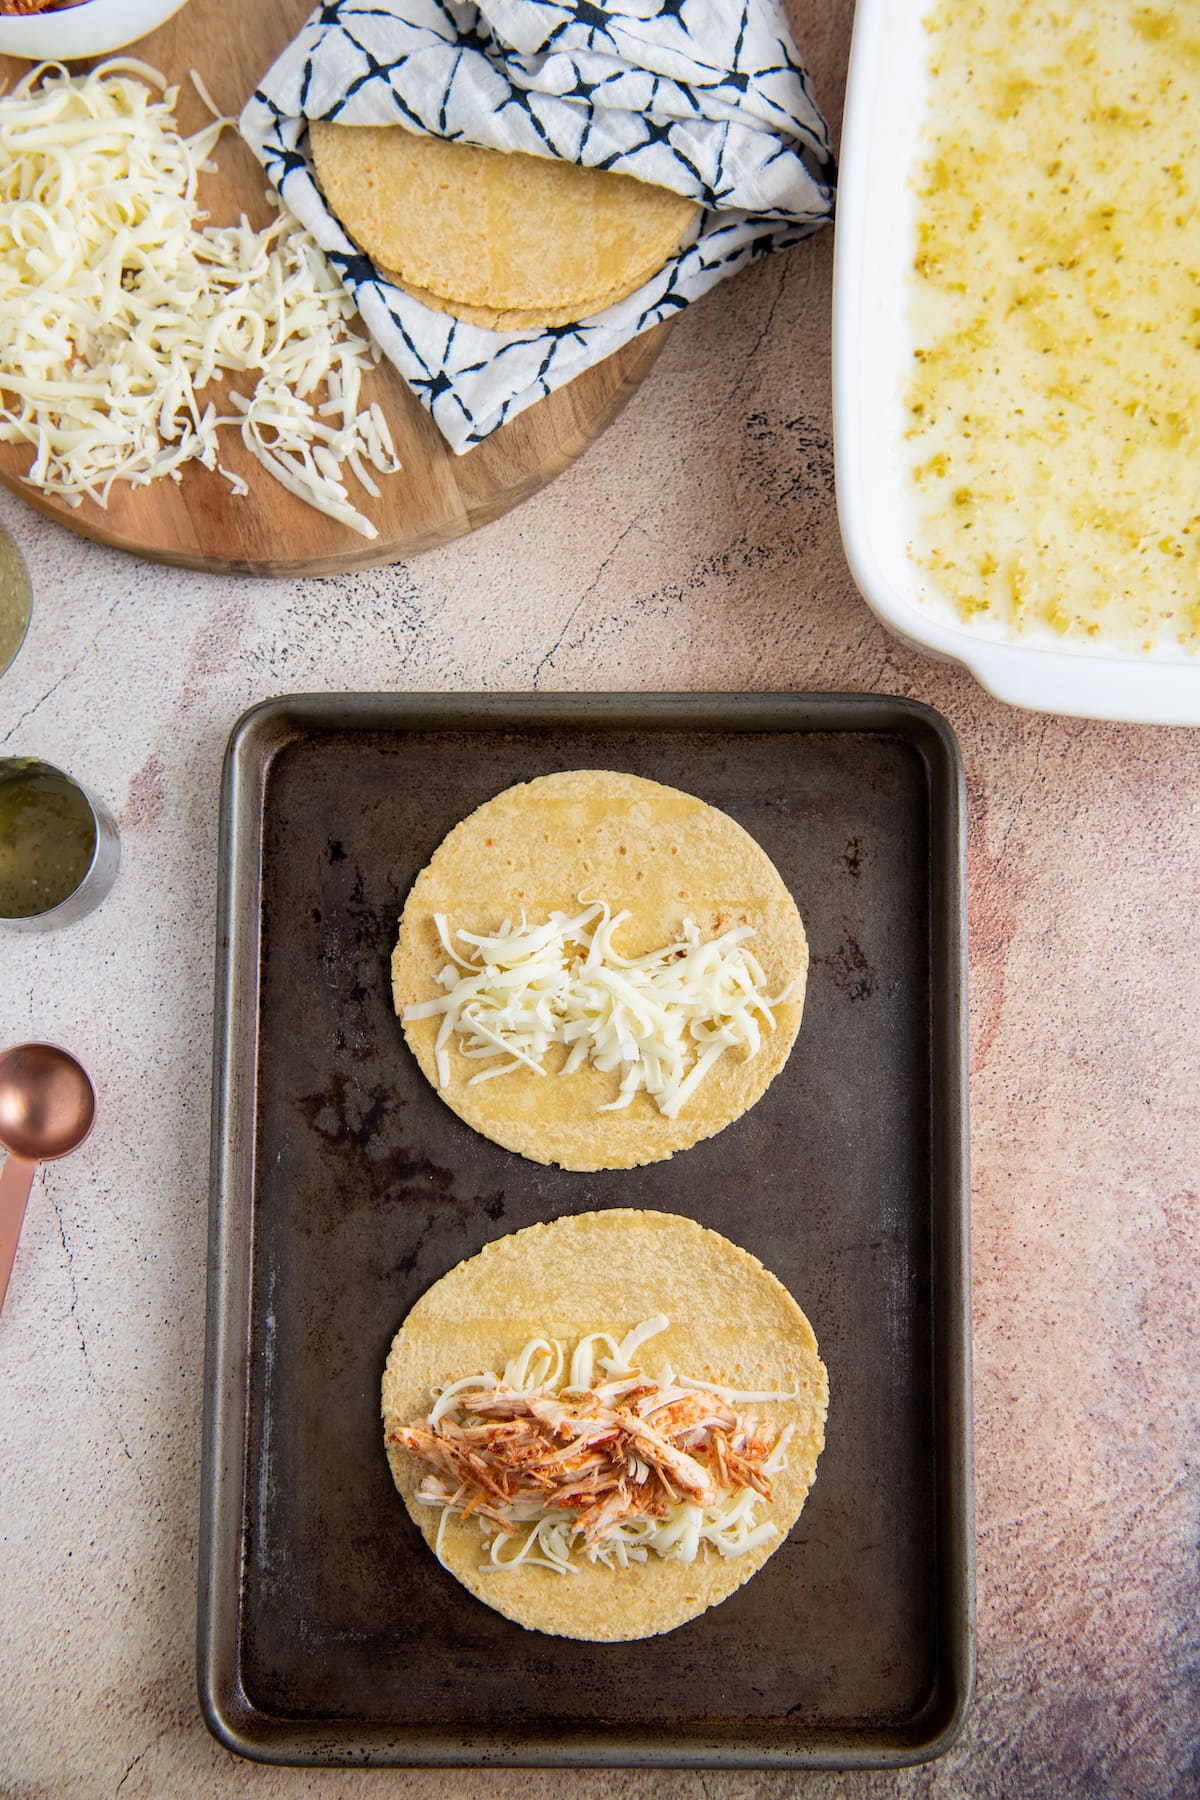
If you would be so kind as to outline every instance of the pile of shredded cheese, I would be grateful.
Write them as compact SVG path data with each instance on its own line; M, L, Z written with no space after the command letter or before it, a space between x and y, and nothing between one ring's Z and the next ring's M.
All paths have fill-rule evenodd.
M762 1496L752 1488L719 1488L711 1505L679 1499L658 1515L633 1516L609 1522L600 1538L586 1544L585 1560L615 1570L646 1561L651 1553L667 1561L694 1563L704 1543L723 1558L743 1555L778 1537L778 1526L755 1518ZM535 1337L505 1367L502 1383L507 1390L548 1399L589 1394L605 1376L610 1382L639 1373L633 1360L644 1343L669 1328L669 1319L660 1313L635 1327L618 1343L605 1331L586 1335L574 1349L568 1371L561 1343ZM485 1567L501 1571L538 1566L566 1576L578 1572L571 1553L581 1548L578 1514L548 1503L521 1501L496 1509L496 1519L474 1513L487 1546ZM667 1364L655 1379L654 1406L667 1406L689 1394L700 1393L737 1405L795 1400L795 1391L740 1391L677 1374ZM428 1423L436 1428L466 1391L501 1385L493 1372L481 1372L436 1389ZM443 1539L447 1519L464 1505L437 1480L426 1478L416 1492L420 1504L441 1508L434 1550L444 1564ZM789 1423L779 1434L761 1470L772 1477L786 1467L788 1446L796 1428Z
M717 1060L730 1048L755 1055L764 1029L774 1030L773 1012L790 990L768 999L764 970L745 945L754 928L741 924L704 943L693 921L685 920L679 938L643 956L627 960L613 948L612 937L630 913L611 914L608 904L597 900L573 918L556 910L542 926L507 920L493 936L449 928L445 914L434 915L442 945L452 959L438 977L444 996L404 1008L403 1023L441 1016L435 1051L439 1086L450 1079L449 1042L457 1035L462 1056L494 1063L470 1077L473 1084L524 1068L547 1075L544 1059L552 1044L568 1047L560 1073L571 1074L588 1060L602 1072L621 1071L618 1095L598 1111L625 1108L644 1090L667 1118L675 1118Z
M77 505L84 494L104 506L114 481L142 485L195 462L218 471L243 495L247 483L219 462L220 428L234 424L259 463L290 492L369 538L378 533L350 501L346 471L374 498L380 493L371 472L394 473L399 466L386 422L377 404L360 410L360 379L378 355L371 343L346 329L353 305L312 238L285 212L264 229L207 226L197 204L198 180L221 133L234 120L220 117L190 138L178 133L173 111L177 95L156 71L133 59L112 59L88 74L72 76L58 64L32 69L0 106L0 440L35 446L28 481ZM221 412L201 392L214 377L254 378L228 390L231 411Z

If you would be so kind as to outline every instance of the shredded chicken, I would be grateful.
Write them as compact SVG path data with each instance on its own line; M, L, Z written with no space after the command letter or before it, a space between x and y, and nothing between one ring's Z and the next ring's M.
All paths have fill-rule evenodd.
M660 1385L636 1369L577 1393L524 1392L500 1380L490 1387L458 1393L451 1410L390 1431L387 1439L430 1466L417 1491L429 1504L490 1520L504 1534L550 1512L570 1517L570 1534L593 1553L623 1526L664 1518L673 1505L714 1506L723 1494L749 1489L770 1501L771 1489L766 1467L774 1446L765 1428L713 1392Z

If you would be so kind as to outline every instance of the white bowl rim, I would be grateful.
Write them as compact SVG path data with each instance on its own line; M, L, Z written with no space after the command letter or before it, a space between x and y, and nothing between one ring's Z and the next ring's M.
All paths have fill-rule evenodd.
M37 61L50 60L72 61L106 54L124 48L160 26L185 4L187 0L81 0L80 4L50 12L0 17L0 53Z

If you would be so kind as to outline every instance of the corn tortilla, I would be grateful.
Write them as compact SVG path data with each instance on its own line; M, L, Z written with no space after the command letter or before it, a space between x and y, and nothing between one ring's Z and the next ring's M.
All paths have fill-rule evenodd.
M407 1022L404 1034L424 1074L448 1106L485 1137L532 1160L574 1170L629 1168L664 1159L727 1127L759 1099L787 1060L801 1021L808 962L807 938L795 902L767 854L735 820L696 797L641 777L610 771L583 770L547 775L508 789L481 806L445 838L407 896L391 966L396 1013L438 995L437 977L447 960L436 929L435 914L446 914L450 928L492 931L524 909L531 923L542 923L555 909L574 909L581 895L632 912L614 938L622 955L637 956L669 943L690 917L705 939L744 921L755 929L747 945L762 964L772 999L792 983L791 993L774 1009L775 1025L752 1058L733 1048L718 1059L673 1120L644 1092L619 1112L597 1110L617 1093L618 1078L587 1065L562 1078L521 1070L471 1086L479 1066L450 1046L448 1083L439 1087L434 1047L440 1022L435 1018ZM563 1046L550 1046L544 1066L557 1071L567 1055Z
M308 127L315 169L327 202L345 229L381 271L429 304L494 327L564 324L590 316L640 287L679 245L700 210L694 201L632 177L523 153L502 153L389 126L346 126L314 119Z
M477 306L455 299L448 299L430 289L405 281L394 271L380 268L380 274L433 310L451 315L462 321L501 331L539 330L573 323L581 317L578 304L558 307L500 309L496 307ZM588 318L598 314L626 295L627 289L619 286L609 294L596 297L589 307ZM645 278L655 271L652 267Z
M433 1388L478 1372L499 1370L536 1335L559 1339L567 1352L587 1333L604 1329L616 1338L659 1311L670 1317L670 1328L646 1344L636 1360L652 1376L669 1363L675 1372L743 1391L782 1391L796 1397L744 1406L776 1434L793 1425L785 1468L772 1478L772 1502L761 1502L757 1518L777 1525L778 1536L741 1556L724 1558L704 1544L691 1565L652 1556L616 1571L577 1558L577 1573L568 1577L546 1569L493 1570L482 1563L484 1541L477 1523L450 1514L442 1541L442 1558L452 1574L478 1598L527 1629L597 1641L628 1640L670 1631L733 1593L779 1548L802 1511L823 1445L829 1386L812 1327L791 1294L755 1257L712 1230L680 1215L614 1208L555 1219L494 1241L436 1282L411 1309L393 1342L381 1385L385 1441L391 1472L412 1518L432 1548L441 1512L415 1499L425 1465L385 1439L390 1430L428 1415Z

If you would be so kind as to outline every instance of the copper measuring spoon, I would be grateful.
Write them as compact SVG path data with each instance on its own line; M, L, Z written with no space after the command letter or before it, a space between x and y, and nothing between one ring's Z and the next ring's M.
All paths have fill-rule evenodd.
M57 1160L79 1147L93 1128L96 1099L93 1084L80 1063L65 1050L47 1043L24 1043L0 1053L0 1147L9 1152L0 1173L0 1304L2 1308L36 1166L42 1161Z

